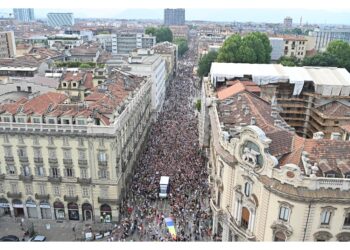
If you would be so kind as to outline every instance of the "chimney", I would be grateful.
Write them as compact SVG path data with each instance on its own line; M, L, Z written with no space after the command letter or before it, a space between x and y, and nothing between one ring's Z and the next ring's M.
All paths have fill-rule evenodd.
M273 111L272 110L271 115L273 118L277 118L278 112L277 111Z
M281 125L281 120L277 119L278 120L274 120L274 126L278 126Z
M324 133L320 131L313 134L313 139L320 140L320 139L324 139Z
M255 125L256 123L256 118L255 117L251 117L251 122L250 123L251 125Z
M238 100L241 100L242 98L240 94L238 96Z
M337 132L333 132L331 135L331 140L340 140L341 138L341 134Z

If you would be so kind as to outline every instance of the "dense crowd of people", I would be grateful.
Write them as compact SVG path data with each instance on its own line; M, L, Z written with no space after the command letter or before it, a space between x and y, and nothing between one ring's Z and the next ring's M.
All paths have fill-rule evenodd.
M196 59L193 43L191 49L179 60L177 75L169 85L162 111L159 115L157 121L152 125L146 147L139 160L130 190L120 212L121 220L113 231L109 240L114 241L207 241L211 239L211 214L209 206L209 196L208 177L205 166L205 161L198 145L198 133L197 120L194 110L194 98L200 94L194 83L193 69ZM170 191L166 199L159 198L159 182L161 176L170 176ZM166 217L172 218L175 224L176 236L170 234L165 222Z

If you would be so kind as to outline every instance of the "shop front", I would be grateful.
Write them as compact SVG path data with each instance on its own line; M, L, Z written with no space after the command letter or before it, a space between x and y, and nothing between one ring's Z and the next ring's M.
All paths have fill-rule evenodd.
M112 220L112 214L111 207L109 205L105 204L104 204L100 206L101 217L100 215L101 222L106 223L110 223Z
M22 202L23 201L17 200L19 199L14 199L12 203L13 208L14 212L14 216L17 217L24 217L24 206Z
M7 199L3 198L0 198L0 216L11 216L10 207L10 205Z
M54 208L55 216L56 220L64 220L65 218L64 204L62 202L58 201L54 202Z
M83 219L84 221L88 221L92 220L93 217L92 208L91 204L87 203L85 203L82 205L82 209Z
M52 219L51 208L51 207L47 200L46 202L45 200L43 201L41 201L39 206L40 208L42 219Z
M27 210L28 218L38 218L38 215L37 206L34 200L30 199L27 200L25 205Z
M73 202L72 202L68 204L68 214L69 220L79 220L79 208L77 204Z

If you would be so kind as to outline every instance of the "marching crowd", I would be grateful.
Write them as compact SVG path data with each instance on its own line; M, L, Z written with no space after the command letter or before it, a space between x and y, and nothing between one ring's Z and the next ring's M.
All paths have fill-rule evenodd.
M211 239L211 214L208 202L209 198L208 176L206 171L204 158L198 146L198 136L197 119L195 115L193 101L200 91L194 86L193 69L196 59L194 51L191 47L184 57L179 60L177 75L169 85L165 102L156 122L152 125L146 147L140 158L136 168L136 173L133 177L131 188L120 212L121 220L112 233L109 241L207 241ZM167 199L159 199L159 182L161 176L170 176L170 191ZM170 234L165 223L167 217L172 218L175 224L176 236Z

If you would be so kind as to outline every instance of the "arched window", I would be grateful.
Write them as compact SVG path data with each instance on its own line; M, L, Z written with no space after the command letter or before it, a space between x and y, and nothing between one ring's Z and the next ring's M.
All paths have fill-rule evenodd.
M242 212L242 220L241 224L244 229L248 229L249 221L250 217L250 213L248 209L245 207L243 207Z
M275 241L286 241L286 236L282 231L278 231L275 233L274 240Z

